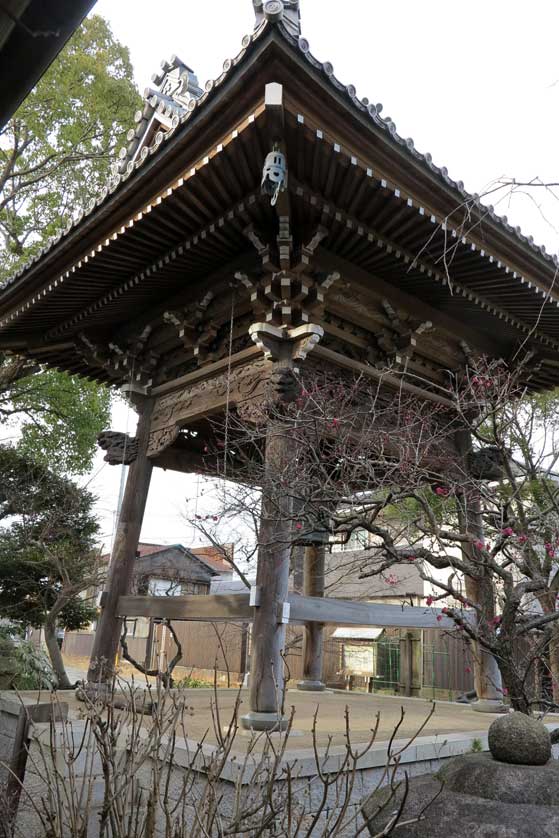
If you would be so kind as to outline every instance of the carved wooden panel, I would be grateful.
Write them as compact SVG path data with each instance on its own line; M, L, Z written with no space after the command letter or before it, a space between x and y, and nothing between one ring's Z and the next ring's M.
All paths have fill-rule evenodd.
M181 428L201 418L224 409L229 400L229 407L242 407L245 403L258 404L266 399L268 386L272 376L272 364L264 359L232 369L230 375L225 371L213 377L197 381L175 392L157 397L152 419L148 457L155 457L171 445L179 435Z

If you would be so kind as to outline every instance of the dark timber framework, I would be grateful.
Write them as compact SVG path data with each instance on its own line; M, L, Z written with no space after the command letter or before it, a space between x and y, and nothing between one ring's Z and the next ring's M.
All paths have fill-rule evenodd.
M527 386L539 391L559 383L559 297L554 289L557 263L472 196L398 134L394 123L334 76L332 65L316 61L301 35L298 1L254 2L257 28L219 77L201 88L193 71L176 56L163 64L107 187L94 205L0 292L0 350L26 354L46 364L124 389L141 414L135 439L108 432L100 440L110 462L131 464L89 676L91 682L104 681L114 665L122 617L143 615L173 619L254 621L250 711L244 723L265 729L281 723L282 651L286 622L305 624L305 670L302 688L320 689L323 624L446 628L453 621L432 611L324 599L324 534L306 540L304 595L289 594L289 509L279 516L263 505L256 587L247 595L154 598L127 595L153 467L219 475L219 460L204 451L210 432L209 419L233 410L246 421L262 421L264 404L285 398L294 371L314 362L325 368L359 373L381 381L388 391L404 390L452 409L447 371L460 375L475 352L507 360L532 358L525 366ZM280 420L273 420L266 430L266 468L272 477L291 452ZM488 661L476 675L480 697L497 700ZM480 587L470 579L468 597L477 599ZM461 439L456 449L467 454L468 440Z

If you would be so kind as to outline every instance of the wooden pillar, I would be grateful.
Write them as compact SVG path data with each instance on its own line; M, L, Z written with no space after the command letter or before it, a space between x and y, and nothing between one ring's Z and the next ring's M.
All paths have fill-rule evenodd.
M298 684L298 689L305 691L321 691L325 689L325 685L322 680L323 666L323 624L314 622L305 624L304 628L303 649L303 678ZM305 596L324 597L325 577L325 548L323 544L312 544L305 547L304 566L304 580L303 591Z
M412 696L413 690L413 633L407 632L404 638L400 642L401 657L400 661L401 671L401 679L405 696Z
M474 682L478 700L471 706L481 712L497 712L502 703L502 681L497 662L492 654L481 647L479 643L475 643L473 650ZM466 598L480 607L483 619L488 622L495 616L495 593L491 576L481 567L478 575L465 577ZM478 540L483 541L483 518L479 499L475 492L466 491L463 499L458 501L458 511L461 529L470 533ZM472 449L471 433L467 430L456 433L457 447L463 458L465 474L468 474L468 456ZM471 561L473 548L472 544L462 545L462 554L466 560Z
M93 687L108 683L112 677L119 645L122 621L118 615L118 599L129 592L132 580L134 565L152 472L152 464L147 456L153 400L146 399L137 405L139 416L137 431L138 452L136 460L130 465L113 548L101 615L97 627L88 673L88 684Z
M282 485L282 479L293 456L293 443L279 421L271 421L268 426L266 438L265 482L263 486L256 585L258 601L253 623L250 683L250 712L240 719L244 728L258 730L285 729L287 722L283 717L284 665L282 655L285 638L285 626L281 621L281 610L287 601L292 537L291 505L286 485Z
M241 641L239 657L239 671L241 678L241 683L243 683L248 670L249 658L248 650L249 646L249 641L250 623L243 623L241 627Z

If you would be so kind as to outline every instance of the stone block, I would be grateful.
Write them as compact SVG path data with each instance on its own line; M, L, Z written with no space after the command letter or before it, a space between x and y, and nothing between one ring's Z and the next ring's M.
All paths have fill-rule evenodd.
M485 755L471 754L452 761L436 776L424 776L411 780L397 832L399 838L468 838L475 834L489 838L555 838L559 833L559 805L541 805L542 800L552 800L557 786L558 767L553 762L541 767L502 764ZM376 835L385 828L391 814L399 809L404 793L403 783L392 796L389 789L383 788L369 796L363 804L363 811L368 823L369 834ZM445 777L449 777L449 785L441 784Z

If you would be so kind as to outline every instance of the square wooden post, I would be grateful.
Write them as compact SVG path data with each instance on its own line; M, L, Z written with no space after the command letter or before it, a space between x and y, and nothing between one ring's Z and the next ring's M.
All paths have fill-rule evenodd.
M297 686L300 691L322 691L326 688L322 680L323 666L323 639L324 629L323 624L316 622L309 622L304 625L303 652L303 677ZM315 597L324 597L325 577L325 544L310 544L306 546L304 560L304 595Z
M110 563L106 591L96 631L88 673L88 684L91 689L97 690L103 685L108 685L113 675L121 631L122 621L118 614L118 602L120 597L126 595L129 591L132 580L134 565L152 472L152 463L147 457L153 403L153 399L143 399L137 406L139 417L136 436L138 448L137 457L130 466L118 522L115 540Z
M283 716L284 670L283 651L285 640L285 626L281 621L281 611L288 598L288 591L292 537L291 502L283 478L292 457L293 443L280 421L270 421L266 436L266 475L263 489L256 585L259 601L256 607L253 626L250 682L250 712L240 719L244 728L258 730L284 730L288 722Z
M14 838L16 822L21 794L24 787L25 777L29 753L30 737L30 729L33 724L41 724L63 722L68 718L68 703L54 701L50 703L32 704L22 704L18 713L18 718L8 776L4 791L4 799L5 807L0 817L0 838Z
M481 647L479 643L475 643L473 650L474 683L478 699L471 707L479 712L498 712L502 706L502 680L496 659L491 653ZM465 576L466 596L470 602L478 604L481 609L482 617L488 621L495 617L495 593L492 580L482 569L478 576ZM471 532L478 540L483 541L483 520L479 499L466 491L463 502L458 501L460 523L464 531ZM469 474L468 457L473 448L470 430L456 432L456 445L463 458L465 475ZM472 544L463 544L462 549L465 560L471 560Z

